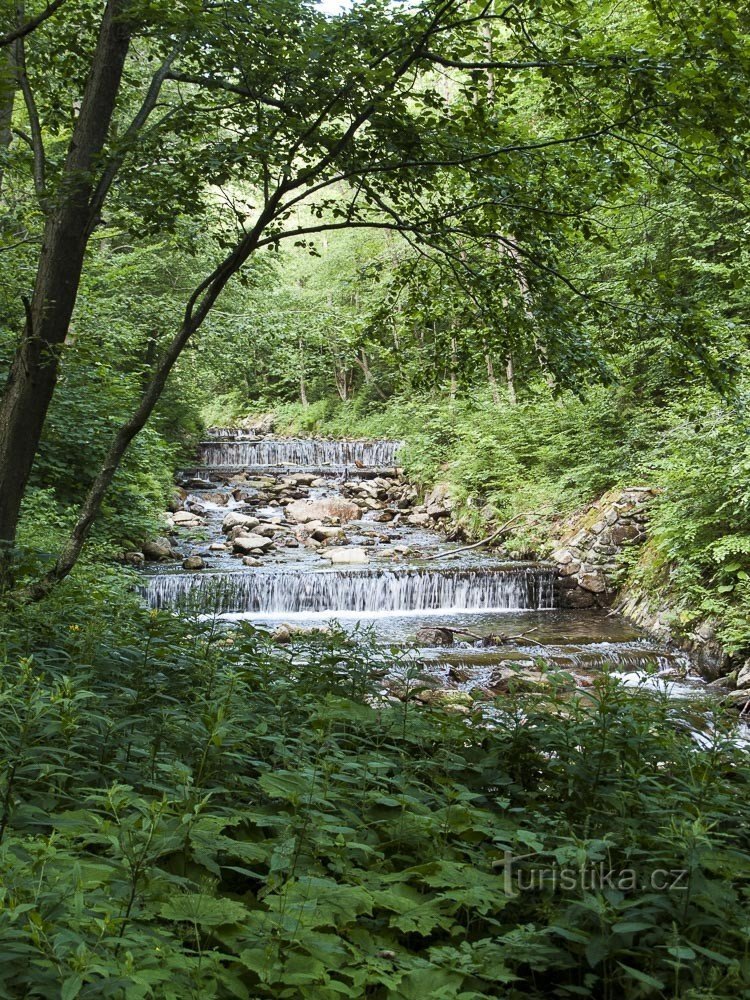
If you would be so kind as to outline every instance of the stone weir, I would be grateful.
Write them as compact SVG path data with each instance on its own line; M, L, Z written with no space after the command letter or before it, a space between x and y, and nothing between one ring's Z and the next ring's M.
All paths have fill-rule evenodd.
M342 612L395 614L416 611L493 610L498 611L551 609L554 602L554 568L532 565L475 569L440 568L428 569L418 567L306 571L282 569L200 574L166 573L150 576L143 589L150 606L157 608L183 606L205 613L245 612L263 614Z
M206 441L201 446L201 465L210 467L239 466L255 468L262 467L321 467L325 466L343 469L348 466L381 467L393 467L396 463L396 456L402 442L379 440L349 440L264 438L257 440L245 440L241 441L221 440Z

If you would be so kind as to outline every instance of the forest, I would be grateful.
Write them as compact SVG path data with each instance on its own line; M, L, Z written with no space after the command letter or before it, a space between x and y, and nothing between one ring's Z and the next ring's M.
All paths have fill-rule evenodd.
M739 0L0 0L0 998L506 1000L750 1000L750 207L750 2Z

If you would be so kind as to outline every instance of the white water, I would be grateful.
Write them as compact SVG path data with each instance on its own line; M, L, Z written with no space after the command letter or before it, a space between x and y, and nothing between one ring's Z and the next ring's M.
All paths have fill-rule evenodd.
M305 466L312 467L329 465L339 467L353 465L358 461L369 467L391 467L395 465L397 452L402 442L392 441L294 439L262 439L255 441L220 441L204 443L201 448L201 462L207 466Z
M274 613L325 612L355 612L366 613L435 610L538 610L554 607L554 571L540 566L515 569L477 569L325 570L310 572L281 570L193 575L185 573L156 575L148 578L146 596L151 607L173 607L188 601L201 611Z

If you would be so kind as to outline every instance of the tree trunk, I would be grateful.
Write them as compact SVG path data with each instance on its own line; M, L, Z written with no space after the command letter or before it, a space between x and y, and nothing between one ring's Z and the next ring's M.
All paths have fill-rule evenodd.
M299 392L301 405L306 408L308 407L308 400L306 391L305 370L305 362L304 345L301 336L298 340L299 358Z
M105 142L121 83L123 68L129 45L129 31L123 17L126 0L109 0L102 18L100 32L76 125L72 136L59 189L59 199L47 216L33 294L26 306L26 327L14 357L0 405L0 541L7 545L15 540L20 507L56 384L61 353L76 300L87 242L97 219L92 218L91 202L96 182L94 169Z
M450 399L453 403L457 396L457 387L458 383L457 376L457 339L454 333L451 337L451 349L450 372Z
M0 196L2 192L5 170L5 160L12 138L11 126L15 100L15 91L14 70L11 47L0 51Z
M487 369L488 379L494 405L499 408L501 405L501 398L498 384L494 369L494 366L491 354L487 350L485 357Z
M506 366L506 376L509 399L510 403L514 406L517 402L517 398L515 384L515 378L513 358L510 352L507 357Z

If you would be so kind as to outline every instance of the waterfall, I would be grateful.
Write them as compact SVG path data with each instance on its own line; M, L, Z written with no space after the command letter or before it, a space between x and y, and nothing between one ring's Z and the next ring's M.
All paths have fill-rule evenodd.
M236 441L255 440L257 436L255 431L239 428L215 428L208 428L208 434L211 440L221 440Z
M394 612L426 610L536 610L552 608L554 599L554 570L544 567L530 566L515 568L477 569L322 570L314 572L274 571L236 572L195 575L180 573L151 575L144 589L150 606L160 608L188 603L203 611L271 613L320 612Z
M208 441L201 445L201 462L207 466L324 466L329 465L341 467L352 465L357 461L368 467L390 467L395 465L397 452L402 442L390 441L296 439L262 439L255 441Z

